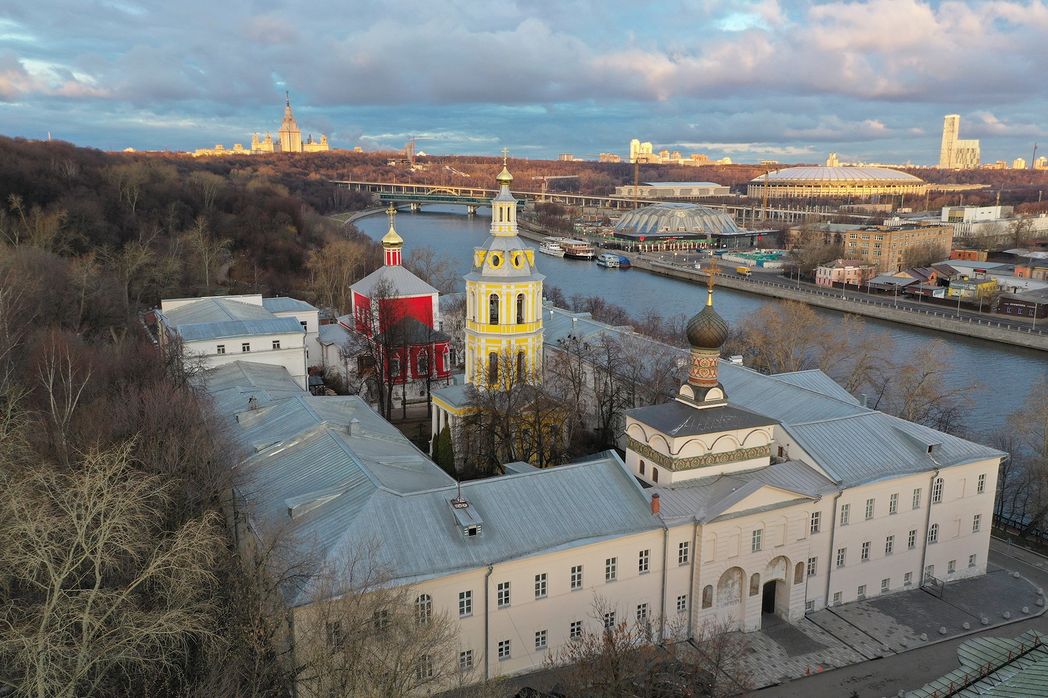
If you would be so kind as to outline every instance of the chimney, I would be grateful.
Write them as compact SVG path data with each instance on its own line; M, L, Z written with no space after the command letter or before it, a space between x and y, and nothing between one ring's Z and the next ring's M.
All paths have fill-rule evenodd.
M651 496L651 513L654 515L659 515L660 511L660 495L656 493Z
M359 424L360 420L354 417L349 422L346 427L346 432L348 436L352 436L354 429L355 425Z

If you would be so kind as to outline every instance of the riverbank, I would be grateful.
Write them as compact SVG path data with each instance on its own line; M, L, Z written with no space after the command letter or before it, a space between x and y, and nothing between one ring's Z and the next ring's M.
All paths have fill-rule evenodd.
M753 277L744 278L727 275L718 275L717 285L740 291L778 299L799 301L816 307L934 330L1044 351L1048 351L1048 336L1037 332L1012 329L988 319L958 319L935 309L918 309L888 306L865 299L852 299L830 291L799 289ZM694 269L653 260L642 255L630 255L633 268L694 283L706 284L707 275Z

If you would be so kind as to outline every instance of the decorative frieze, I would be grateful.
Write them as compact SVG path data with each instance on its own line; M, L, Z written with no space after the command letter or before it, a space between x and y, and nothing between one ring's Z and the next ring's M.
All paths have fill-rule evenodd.
M637 440L631 436L627 436L627 448L635 452L642 457L664 468L676 471L684 471L706 466L719 465L754 459L771 457L771 445L742 448L727 452L713 453L682 458L674 458L658 451L646 444Z

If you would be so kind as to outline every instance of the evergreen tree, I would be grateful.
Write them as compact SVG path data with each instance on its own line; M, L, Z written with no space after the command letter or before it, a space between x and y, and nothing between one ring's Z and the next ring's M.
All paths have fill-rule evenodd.
M444 470L453 477L458 477L455 465L455 458L453 445L449 426L445 425L442 430L438 433L434 447L434 461Z

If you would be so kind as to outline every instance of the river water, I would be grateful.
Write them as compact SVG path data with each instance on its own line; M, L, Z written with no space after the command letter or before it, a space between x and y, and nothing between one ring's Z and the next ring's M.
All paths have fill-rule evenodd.
M1008 416L1024 403L1034 382L1048 371L1048 354L977 339L919 329L865 318L868 331L879 333L886 331L892 338L895 351L904 354L912 351L922 343L939 337L952 347L949 387L967 387L973 400L971 411L964 421L967 427L975 432L988 433L1005 425ZM705 290L701 286L637 270L604 269L591 262L557 258L539 254L536 260L540 272L545 275L545 285L558 287L569 297L575 294L600 296L624 308L637 318L652 309L666 317L678 314L693 315L705 301ZM463 275L470 270L474 246L481 244L488 234L490 211L482 208L476 217L467 217L461 207L431 207L419 213L401 213L396 220L396 228L405 241L405 256L416 246L428 246L450 259ZM775 302L763 297L722 288L717 291L717 311L730 323L735 323L765 304ZM357 228L376 240L389 228L385 215L374 215L356 221ZM831 316L840 316L825 310Z

